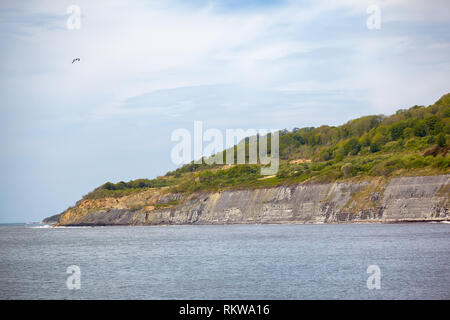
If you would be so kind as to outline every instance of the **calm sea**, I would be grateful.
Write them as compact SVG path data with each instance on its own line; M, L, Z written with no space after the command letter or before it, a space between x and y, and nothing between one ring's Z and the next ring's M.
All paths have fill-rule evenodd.
M281 225L172 226L120 227L47 228L22 225L0 226L0 299L450 299L450 224L417 223L413 224ZM80 269L80 290L69 290L66 285L67 267L76 264ZM381 272L379 289L368 290L367 279L372 275L367 273L369 265L376 265Z

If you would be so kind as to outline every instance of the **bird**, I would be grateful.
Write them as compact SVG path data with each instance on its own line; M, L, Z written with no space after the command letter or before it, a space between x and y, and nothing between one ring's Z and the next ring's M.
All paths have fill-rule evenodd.
M74 60L73 58L72 64L77 61L80 61L80 58L75 58Z

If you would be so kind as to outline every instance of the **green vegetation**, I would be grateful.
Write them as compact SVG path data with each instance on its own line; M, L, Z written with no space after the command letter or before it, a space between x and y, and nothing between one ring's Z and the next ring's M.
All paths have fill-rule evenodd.
M158 203L154 205L155 209L161 209L170 207L178 205L181 202L178 200L172 200L166 203Z
M415 106L411 108L398 110L394 115L389 116L377 115L367 116L352 120L341 126L330 126L295 128L291 131L285 130L280 131L280 167L276 176L270 177L261 177L259 164L246 164L233 166L198 164L190 163L153 180L141 179L113 184L109 182L90 193L84 198L97 198L109 196L118 197L151 188L169 187L169 191L188 193L210 190L221 190L233 188L257 188L308 181L325 182L343 179L362 179L367 177L425 174L442 174L449 173L450 159L448 155L450 131L450 93L429 107ZM248 137L244 141L248 161ZM270 153L270 142L268 148Z
M139 179L126 182L121 181L115 184L110 182L108 182L97 188L93 191L83 197L83 199L92 199L108 197L120 197L145 190L145 189L158 188L174 185L178 182L176 179L164 179L163 177L159 177L151 180L147 179Z

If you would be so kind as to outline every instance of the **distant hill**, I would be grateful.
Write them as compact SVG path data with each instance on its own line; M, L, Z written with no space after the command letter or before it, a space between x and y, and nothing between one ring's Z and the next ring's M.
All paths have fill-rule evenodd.
M83 199L92 199L108 197L119 197L152 188L164 188L171 192L188 194L200 191L213 191L229 189L258 188L307 182L329 182L343 180L357 180L382 176L388 177L399 176L445 174L449 173L450 159L448 155L450 131L450 94L446 94L431 106L414 106L408 109L401 109L391 116L371 115L351 120L340 126L329 126L325 125L318 127L295 128L291 131L280 130L280 167L276 175L266 177L260 176L260 164L222 165L211 165L190 163L155 179L139 179L126 182L106 183L83 197ZM248 137L245 141L248 149Z

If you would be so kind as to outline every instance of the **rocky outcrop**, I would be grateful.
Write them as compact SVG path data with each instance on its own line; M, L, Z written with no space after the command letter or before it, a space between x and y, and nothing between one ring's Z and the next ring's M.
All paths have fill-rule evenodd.
M360 182L341 182L322 184L303 184L263 189L243 190L234 190L212 193L201 193L184 197L180 194L170 194L163 190L148 190L118 199L110 198L80 201L76 206L65 211L59 219L58 225L146 225L169 224L217 224L280 223L328 223L373 222L437 221L450 220L448 202L450 187L449 183L450 175L434 176L402 177L390 179L378 178Z
M62 214L56 214L54 215L53 215L44 219L43 219L42 223L49 224L56 224L61 218Z

